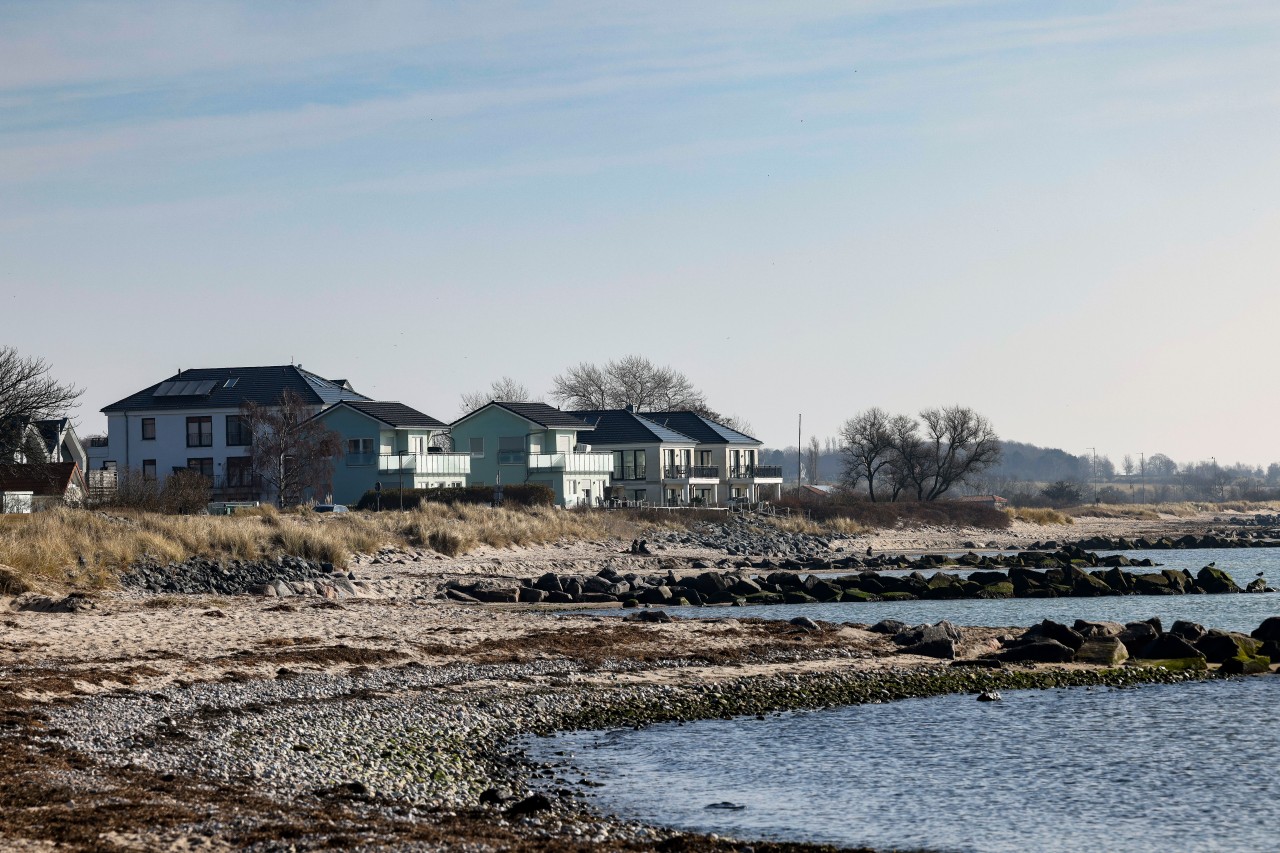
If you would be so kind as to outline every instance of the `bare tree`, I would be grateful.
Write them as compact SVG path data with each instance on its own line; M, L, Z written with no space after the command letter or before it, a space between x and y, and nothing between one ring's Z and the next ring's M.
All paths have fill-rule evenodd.
M706 408L695 410L699 414L745 435L754 435L754 428L748 419L740 415L734 414L723 415Z
M1135 462L1130 454L1125 454L1122 460L1122 469L1126 477L1132 477L1135 472Z
M891 419L887 412L877 407L873 407L844 422L840 431L841 449L844 459L843 484L850 489L855 489L861 482L866 481L869 498L873 503L877 500L875 488L883 469L890 464L894 450L893 440L889 425Z
M806 463L808 467L808 482L815 485L819 479L819 466L821 458L821 445L819 439L815 436L811 436L806 449Z
M671 367L656 365L643 356L631 355L599 365L584 362L567 370L553 379L552 398L568 409L615 409L630 406L637 411L658 411L689 410L710 415L705 397L685 374Z
M489 388L474 392L465 393L460 396L460 410L463 415L476 410L494 401L519 402L539 402L541 398L534 395L528 387L508 376L503 376L490 384Z
M254 477L276 494L280 506L299 503L308 489L318 492L331 490L333 460L342 453L341 437L312 417L312 411L302 398L287 388L276 406L263 406L247 402L240 411L251 437L251 466Z
M0 452L0 464L15 462L15 454L22 450L27 424L31 421L63 417L84 391L70 384L61 382L51 376L51 366L41 358L23 356L12 346L0 346Z
M921 500L935 500L955 485L973 478L999 462L1000 446L997 434L986 419L967 407L952 406L921 411L924 444L929 451L924 476L920 478L918 494Z

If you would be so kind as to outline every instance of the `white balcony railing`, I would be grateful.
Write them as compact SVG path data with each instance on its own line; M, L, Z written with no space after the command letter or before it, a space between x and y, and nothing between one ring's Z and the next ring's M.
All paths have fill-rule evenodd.
M528 471L561 471L572 474L611 474L613 470L613 455L610 451L609 452L530 454L528 458Z
M406 453L404 454L383 454L378 457L378 470L380 474L457 475L469 475L471 458L469 453L432 453L418 454Z

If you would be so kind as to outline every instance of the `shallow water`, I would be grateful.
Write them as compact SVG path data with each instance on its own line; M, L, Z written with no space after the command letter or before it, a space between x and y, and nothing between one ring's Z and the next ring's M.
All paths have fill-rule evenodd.
M558 762L558 750L573 753L571 783L583 776L605 784L593 794L599 806L627 817L688 829L746 837L982 853L1097 850L1152 851L1272 851L1277 849L1277 822L1280 818L1280 737L1280 675L1181 685L1009 692L1000 703L981 703L962 695L754 718L657 725L640 731L580 732L526 741L534 760ZM741 812L705 808L721 800L746 806Z

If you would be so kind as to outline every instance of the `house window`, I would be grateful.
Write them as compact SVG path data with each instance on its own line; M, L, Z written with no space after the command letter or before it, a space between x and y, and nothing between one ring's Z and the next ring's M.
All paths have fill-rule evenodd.
M346 462L348 466L363 466L372 465L374 461L374 439L366 437L348 439L346 447Z
M155 440L156 435L155 424L155 418L141 418L141 440Z
M212 481L214 474L214 467L213 458L187 458L187 469L195 471Z
M142 463L142 476L144 481L155 481L157 477L156 474L156 460L152 459L144 459Z
M614 479L625 480L642 480L647 479L646 451L641 450L614 451Z
M226 485L233 488L238 487L242 488L251 486L252 480L252 471L251 458L247 456L228 457L226 461Z
M248 425L241 415L227 415L226 420L226 446L251 446L251 433Z
M212 425L212 416L199 416L186 418L187 434L187 447L209 447L213 446Z
M471 458L484 458L484 441L483 437L471 437L469 440L469 447Z
M712 452L708 450L698 451L699 466L712 466Z
M499 436L498 459L498 464L522 464L524 460L525 437L521 436Z
M647 494L647 490L643 489L639 489L637 490L633 490L632 495L632 499L636 501L645 501Z

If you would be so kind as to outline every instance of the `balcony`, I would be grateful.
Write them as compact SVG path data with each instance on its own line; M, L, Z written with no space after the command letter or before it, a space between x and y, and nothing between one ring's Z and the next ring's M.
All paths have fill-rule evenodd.
M719 481L719 470L718 466L669 466L664 469L664 480L706 480Z
M751 480L768 479L774 479L781 480L782 476L781 466L765 465L756 465L752 466L743 466L736 468L730 468L729 479Z
M378 474L400 474L454 476L467 476L470 472L471 455L467 453L429 453L421 454L406 453L402 454L385 454L378 456Z
M108 447L108 437L104 436L90 436L87 441L89 447Z
M561 472L571 474L609 475L613 472L613 454L609 452L530 454L528 458L528 468L529 472L542 471Z

